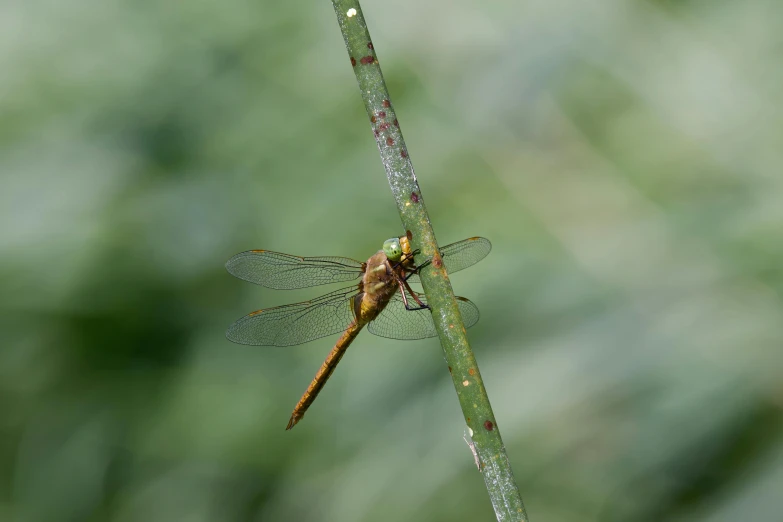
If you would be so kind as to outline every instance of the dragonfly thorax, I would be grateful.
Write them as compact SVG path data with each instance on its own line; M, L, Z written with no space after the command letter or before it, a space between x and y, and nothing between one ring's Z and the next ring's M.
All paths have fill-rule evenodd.
M357 323L366 324L375 319L386 306L398 289L397 279L395 278L394 269L388 258L387 254L383 251L379 251L367 260L366 269L362 277L361 290L354 298L354 312Z

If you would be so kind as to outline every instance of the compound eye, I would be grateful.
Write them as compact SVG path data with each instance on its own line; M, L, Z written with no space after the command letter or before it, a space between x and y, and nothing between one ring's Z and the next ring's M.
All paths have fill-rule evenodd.
M390 261L396 262L400 260L402 255L402 249L398 238L392 238L385 241L383 245L383 251L384 253Z

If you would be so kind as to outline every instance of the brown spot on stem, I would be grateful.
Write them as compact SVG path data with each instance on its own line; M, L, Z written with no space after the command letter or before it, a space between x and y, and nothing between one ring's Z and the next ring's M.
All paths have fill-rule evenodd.
M394 145L394 141L393 138L389 137L386 140L387 145L390 146Z
M382 131L384 131L388 129L389 128L389 124L384 122L379 125L379 129Z
M356 62L357 63L354 57L350 57L350 59L352 66L356 66Z
M448 366L448 369L451 375L452 372L452 370L451 366Z
M406 236L409 241L412 240L413 235L411 231L410 230L406 230Z
M373 131L376 138L378 138L380 135L380 131L376 129Z
M399 127L398 120L397 121L396 117L393 123L395 126Z
M375 123L377 121L375 115L372 115L370 118L371 123Z
M383 119L384 118L386 118L386 112L384 111L379 111L378 114L379 117Z
M386 99L382 101L382 106L386 108L390 107L390 103L388 99Z
M418 203L419 201L419 197L417 193L416 192L412 192L410 196L411 201L415 203Z
M470 368L468 372L470 375L474 375L475 374L475 370L472 368Z
M483 425L487 431L493 431L494 427L494 425L492 421L488 420L486 420Z
M439 253L436 252L434 256L433 255L433 260L432 262L434 267L438 268L438 269L442 267L443 265L442 259Z
M374 49L374 47L372 43L373 42L368 42L367 45L368 48L372 50Z
M408 157L407 153L404 149L402 150L401 151L401 155L403 158L407 158Z
M469 417L466 419L468 423L469 423L471 419Z
M364 65L372 64L374 61L374 57L369 55L361 58L360 62Z

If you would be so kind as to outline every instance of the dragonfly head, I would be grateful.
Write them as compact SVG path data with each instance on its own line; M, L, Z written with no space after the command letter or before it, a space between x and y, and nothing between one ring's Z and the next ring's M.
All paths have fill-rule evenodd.
M383 244L383 251L389 260L393 262L397 262L401 259L402 253L402 249L399 238L394 238L386 240Z

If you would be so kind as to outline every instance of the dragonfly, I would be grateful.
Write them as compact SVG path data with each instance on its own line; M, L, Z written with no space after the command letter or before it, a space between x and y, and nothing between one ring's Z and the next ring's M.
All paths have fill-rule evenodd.
M363 327L376 336L402 340L411 340L435 337L437 333L425 297L411 288L409 282L419 282L419 270L431 261L426 261L419 266L415 264L418 251L412 251L408 236L386 239L381 249L364 262L344 257L302 257L265 250L250 250L231 257L225 265L229 273L240 279L272 289L296 289L355 280L359 282L308 301L254 311L233 323L225 333L231 342L248 345L275 346L292 346L343 332L292 412L286 430L290 429L299 422L322 389L346 351ZM449 274L470 267L488 255L492 244L483 237L472 237L440 248L441 258ZM479 311L475 304L463 297L456 297L465 327L473 326L479 320Z

